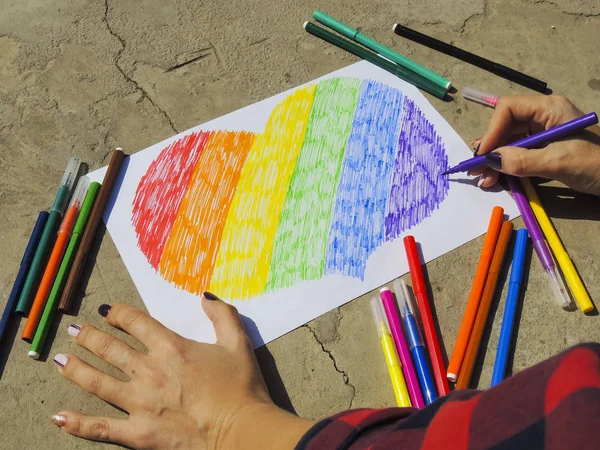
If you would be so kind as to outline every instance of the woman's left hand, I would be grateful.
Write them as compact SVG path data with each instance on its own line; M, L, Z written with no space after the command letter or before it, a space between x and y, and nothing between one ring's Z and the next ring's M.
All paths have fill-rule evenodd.
M268 427L279 421L296 434L289 435L289 441L273 443L281 448L292 447L311 424L278 408L271 401L256 360L252 346L236 309L208 292L202 300L203 309L212 322L217 336L217 344L204 344L186 339L171 331L142 311L123 304L103 305L99 311L111 325L121 329L140 341L148 350L147 354L139 352L115 337L101 331L89 324L71 325L68 330L75 342L122 371L131 381L122 381L101 372L74 355L57 355L54 359L61 374L94 395L129 413L129 418L90 417L73 411L63 411L52 417L52 421L68 433L88 439L114 442L141 449L161 449L180 448L209 449L233 448L239 439L247 439L250 448L253 433L260 433L262 421ZM257 424L254 430L245 430L250 423Z

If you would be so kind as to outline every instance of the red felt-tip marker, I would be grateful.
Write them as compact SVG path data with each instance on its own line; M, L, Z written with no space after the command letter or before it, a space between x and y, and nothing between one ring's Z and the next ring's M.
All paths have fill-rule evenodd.
M404 243L408 261L414 294L417 301L422 323L426 344L429 351L432 368L439 396L447 395L450 392L443 360L429 301L427 296L427 292L418 251L415 240L413 236L405 236Z

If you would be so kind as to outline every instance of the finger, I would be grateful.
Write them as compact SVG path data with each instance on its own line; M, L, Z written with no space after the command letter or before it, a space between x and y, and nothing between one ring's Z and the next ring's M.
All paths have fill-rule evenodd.
M132 402L128 393L128 384L113 377L101 372L75 356L70 354L66 355L62 354L58 354L53 359L62 375L69 379L90 393L109 403L127 411L129 411Z
M484 154L500 146L508 143L511 135L526 132L537 132L545 129L547 124L550 120L548 114L548 100L546 96L510 96L506 97L501 97L493 114L487 129L482 139L479 154Z
M536 176L548 178L555 178L556 166L556 159L552 152L545 149L532 150L516 147L502 147L495 150L502 155L502 166L501 171L504 173L521 177L532 176Z
M128 420L103 417L99 417L87 416L79 413L68 411L63 411L51 417L52 422L66 432L75 436L96 441L109 442L113 442L132 447L138 447L135 437L137 432Z
M497 171L487 168L482 175L478 183L478 186L484 189L487 189L492 187L498 182L499 174Z
M478 152L479 146L481 141L481 137L473 139L470 143L470 146L471 148L474 152L474 156L476 156Z
M68 327L68 334L74 338L77 343L108 363L129 375L132 374L131 369L132 363L137 356L141 354L117 338L101 331L92 325L86 324L81 325L73 324Z
M231 349L237 348L241 344L245 345L249 341L243 324L237 310L234 306L222 301L212 293L204 292L202 300L202 305L203 309L212 323L216 334L218 344Z
M179 336L143 311L125 304L114 304L110 305L102 305L99 309L102 315L101 307L108 306L109 310L104 316L110 324L125 331L146 346L150 352L160 347L161 343L179 338Z

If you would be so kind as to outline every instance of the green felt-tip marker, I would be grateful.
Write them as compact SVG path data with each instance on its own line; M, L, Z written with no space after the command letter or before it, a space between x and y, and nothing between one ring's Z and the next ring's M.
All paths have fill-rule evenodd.
M100 183L92 182L89 187L71 237L46 304L28 354L32 359L38 359L54 317L65 284L77 250L100 188Z
M27 317L33 298L37 291L41 276L43 275L49 254L57 235L58 228L68 203L71 192L80 167L81 161L78 157L73 157L69 161L63 176L54 202L51 209L27 276L17 304L16 312Z
M394 63L363 47L345 39L318 26L309 22L305 22L304 27L307 32L374 64L413 85L441 99L446 96L446 89L419 75L399 65Z
M337 20L318 10L315 10L312 17L317 21L350 39L361 44L393 62L410 70L441 87L446 91L450 88L451 82L443 77L406 57L392 50L380 43L370 38L349 26Z

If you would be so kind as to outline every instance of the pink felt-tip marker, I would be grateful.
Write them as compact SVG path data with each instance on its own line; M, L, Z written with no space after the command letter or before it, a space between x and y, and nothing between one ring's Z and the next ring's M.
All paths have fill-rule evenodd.
M465 99L479 103L490 107L495 108L498 102L499 98L496 96L468 87L464 87L462 94Z
M390 326L390 330L399 356L406 383L413 407L420 409L426 405L420 388L419 382L407 343L402 328L396 301L391 291L386 286L380 290L380 295L385 312Z

